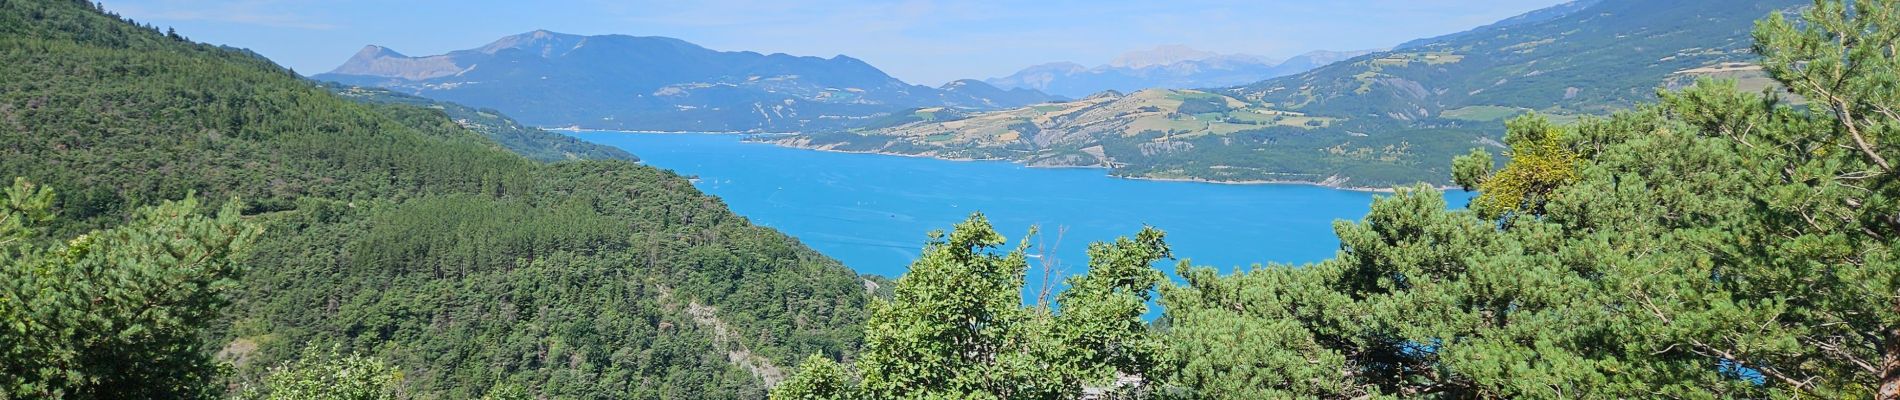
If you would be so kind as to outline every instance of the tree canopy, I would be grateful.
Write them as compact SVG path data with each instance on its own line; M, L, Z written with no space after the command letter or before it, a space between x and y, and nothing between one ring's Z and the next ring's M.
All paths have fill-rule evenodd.
M510 151L617 159L547 132L476 132L451 116L472 110L439 110L418 101L353 101L245 50L193 43L107 13L94 3L62 0L0 1L0 178L22 177L58 191L19 200L46 204L0 225L25 224L32 232L0 239L42 261L69 249L91 249L62 262L8 263L0 281L36 302L7 321L28 324L29 335L0 334L0 342L25 350L0 355L0 392L35 398L169 398L267 384L275 368L300 361L310 346L373 359L404 375L402 392L418 398L478 398L502 390L531 397L762 398L783 367L811 353L841 355L855 350L868 296L858 275L779 232L752 224L677 174L620 160L537 162ZM234 204L233 218L262 228L230 262L192 275L171 276L172 248L142 244L144 230L126 228L153 207L187 198L207 205ZM154 296L212 292L217 302L189 297L191 307L116 311L120 301L142 303L143 287L169 281L188 282L194 289L149 293ZM158 271L84 277L111 280L91 286L28 279L14 270L51 269L64 282L81 278L69 265L105 271ZM117 385L108 379L159 381L152 368L170 375L163 385ZM151 388L152 394L85 392L84 388ZM192 212L164 210L217 220L222 207ZM111 357L148 357L139 363L123 364Z
M1509 124L1510 162L1495 172L1483 151L1454 162L1460 184L1481 192L1468 210L1448 210L1431 188L1406 189L1376 201L1366 220L1336 226L1343 245L1337 258L1313 265L1257 267L1227 277L1199 267L1183 272L1188 284L1163 291L1169 339L1181 361L1165 380L1213 398L1390 396L1566 398L1667 397L1694 398L1818 397L1900 397L1900 269L1895 242L1900 228L1900 185L1887 160L1900 155L1900 114L1896 116L1894 38L1900 31L1895 1L1822 2L1804 11L1800 24L1775 15L1760 23L1755 35L1765 69L1806 104L1789 104L1777 93L1742 93L1730 82L1707 81L1612 117L1556 127L1533 115Z
M981 214L975 214L948 233L934 232L908 273L897 281L893 297L874 301L866 328L865 344L855 363L855 371L820 356L809 359L791 379L771 393L774 399L920 398L941 399L1068 399L1091 387L1107 393L1131 389L1118 386L1121 376L1146 374L1157 362L1159 344L1141 319L1148 310L1147 301L1164 276L1150 264L1171 256L1159 230L1145 229L1134 237L1090 246L1089 273L1071 277L1055 308L1026 307L1023 303L1027 240L1008 252L1000 251L1005 241Z
M1796 20L1773 14L1753 34L1762 67L1782 85L1763 93L1742 92L1729 82L1706 81L1613 116L1560 126L1533 114L1507 123L1505 165L1480 149L1450 163L1455 182L1481 195L1457 210L1433 187L1407 187L1377 199L1364 219L1334 225L1341 245L1335 258L1306 265L1264 265L1227 272L1181 262L1172 281L1153 264L1175 256L1155 228L1090 247L1088 272L1068 279L1053 308L1024 306L1025 243L1013 247L979 214L926 240L922 254L886 296L865 293L863 279L787 237L744 221L676 175L620 161L532 162L424 107L352 103L243 52L188 43L73 2L0 1L0 176L25 176L0 195L0 398L295 398L762 397L795 357L807 358L768 395L781 399L904 398L972 399L1151 398L1900 398L1900 132L1900 1L1817 1ZM1144 322L1153 302L1166 313Z
M0 330L0 389L0 398L193 398L218 396L219 369L207 346L207 328L216 320L243 271L242 254L260 234L259 227L240 220L236 202L226 204L212 217L197 215L198 200L192 197L141 209L129 224L86 234L56 245L37 246L30 235L51 220L52 191L20 179L0 197L0 277Z
M1103 302L1089 283L1075 284L1054 321L1092 326L1084 336L1064 336L1062 323L1050 328L1010 307L976 307L988 313L901 314L883 310L873 316L867 337L911 337L879 332L937 332L943 322L984 321L958 333L1052 332L1042 346L1000 340L870 339L869 343L941 356L889 358L890 349L870 346L856 364L874 398L1036 397L967 383L1037 377L1013 386L1076 397L1080 385L1059 385L1063 371L1116 371L1145 377L1137 396L1190 398L1900 398L1900 200L1900 176L1891 164L1900 155L1900 71L1894 44L1900 36L1900 1L1819 1L1795 22L1777 14L1762 21L1754 33L1762 65L1782 86L1761 94L1739 91L1732 82L1706 81L1613 116L1560 126L1533 114L1508 123L1506 164L1494 169L1492 155L1479 149L1452 162L1455 181L1480 193L1466 209L1451 209L1437 189L1413 186L1376 200L1364 220L1335 224L1342 245L1335 258L1314 264L1257 266L1225 274L1207 267L1180 267L1180 281L1158 284L1164 315L1147 330L1125 329L1118 318L1063 321L1101 309L1123 309L1134 298ZM933 242L897 293L950 293L933 297L977 296L1021 283L1005 279L1020 260L978 251L1002 243L977 220L959 227L948 242ZM1017 350L980 360L1042 372L1036 376L1005 368L971 379L954 367L913 367L899 371L923 378L890 385L883 368L907 360L956 360L1000 347ZM1112 259L1153 259L1136 247L1113 247L1122 253L1092 254L1090 278L1154 276L1152 271L1131 273ZM1095 337L1110 337L1136 358L1077 351ZM945 266L992 279L979 285L933 276ZM785 386L776 396L801 399L799 389ZM841 376L834 365L819 363L825 376ZM1160 280L1107 278L1139 285Z

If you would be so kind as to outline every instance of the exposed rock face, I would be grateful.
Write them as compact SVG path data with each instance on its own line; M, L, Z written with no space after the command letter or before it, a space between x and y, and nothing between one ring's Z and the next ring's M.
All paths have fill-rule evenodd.
M414 80L423 80L454 75L466 69L456 64L452 57L446 56L419 57L409 57L380 46L368 45L330 73L341 74L386 77Z
M1165 141L1163 142L1156 142L1142 143L1136 146L1143 156L1150 156L1191 150L1194 146L1190 143L1182 142Z

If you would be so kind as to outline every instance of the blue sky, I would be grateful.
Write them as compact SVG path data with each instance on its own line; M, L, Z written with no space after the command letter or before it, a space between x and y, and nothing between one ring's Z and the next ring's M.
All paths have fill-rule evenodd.
M1286 57L1310 50L1346 50L1387 47L1414 38L1455 32L1561 2L1557 0L1354 0L1150 1L834 0L800 1L721 0L653 1L557 0L528 1L444 0L106 0L106 8L145 23L174 28L194 40L249 48L307 75L330 70L366 44L379 44L416 57L476 47L503 36L540 29L579 34L621 34L677 37L714 49L821 56L844 54L860 58L908 82L933 85L956 79L1003 76L1029 65L1062 60L1097 66L1124 52L1177 43L1209 51Z

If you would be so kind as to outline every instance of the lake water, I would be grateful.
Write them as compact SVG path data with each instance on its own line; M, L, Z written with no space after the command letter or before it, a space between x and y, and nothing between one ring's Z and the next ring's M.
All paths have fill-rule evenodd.
M773 227L862 273L899 277L917 255L931 230L948 228L979 210L1014 244L1033 225L1040 225L1051 242L1057 226L1067 228L1055 252L1064 272L1077 273L1086 269L1086 244L1134 234L1145 224L1163 229L1176 257L1227 271L1261 262L1306 263L1333 257L1339 244L1331 228L1334 220L1362 218L1375 194L1303 185L1239 185L1131 180L1109 177L1105 170L1032 168L1001 161L968 162L882 155L824 152L745 142L737 135L565 132L581 139L623 148L639 156L644 163L698 178L698 188L723 199L732 209L757 224ZM1453 191L1450 204L1463 205L1467 195ZM1033 288L1041 275L1032 269L1029 276ZM1158 265L1171 273L1173 262Z

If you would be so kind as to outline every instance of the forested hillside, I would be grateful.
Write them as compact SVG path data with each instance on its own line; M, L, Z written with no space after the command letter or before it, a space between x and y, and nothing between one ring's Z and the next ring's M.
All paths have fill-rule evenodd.
M248 53L208 46L121 20L81 1L0 1L0 176L24 178L52 192L42 214L27 206L35 196L9 196L17 215L28 215L20 239L0 239L8 248L8 261L0 308L8 333L0 336L7 397L131 398L221 395L227 386L268 391L263 376L286 360L333 350L380 360L400 374L399 391L413 398L474 398L500 390L529 397L757 398L791 360L813 353L844 355L856 348L866 289L851 271L774 231L749 224L677 175L615 159L542 164L504 150L504 146L530 154L585 153L559 147L531 149L533 141L500 144L429 107L354 102ZM216 219L262 229L242 246L205 245L232 267L212 270L196 264L166 264L164 254L131 251L156 228L215 207L161 207L156 215L136 209L194 195L194 203L243 205ZM92 362L148 354L210 371L213 350L236 370L187 380L151 371L186 371L137 363L108 369ZM93 296L200 316L156 326L137 322L152 315L71 311ZM83 237L104 238L140 231L96 246L159 257L122 265L46 256L80 251ZM146 270L197 284L187 292L108 278ZM195 253L180 243L168 245L173 258ZM194 304L169 303L179 293L194 293ZM54 265L94 265L96 274ZM155 331L172 341L151 342Z
M549 162L568 160L600 160L613 159L631 161L638 161L638 157L616 147L594 144L571 137L525 125L493 109L476 109L462 105L398 93L384 89L353 86L325 82L324 87L346 98L377 104L404 105L426 108L440 111L456 123L474 132L482 134L502 147L534 160Z

